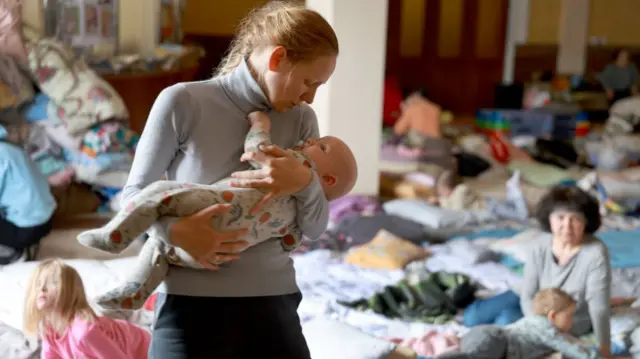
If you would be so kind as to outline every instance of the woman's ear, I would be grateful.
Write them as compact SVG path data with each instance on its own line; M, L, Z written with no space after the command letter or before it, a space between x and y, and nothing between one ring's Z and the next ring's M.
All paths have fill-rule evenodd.
M335 176L331 175L325 175L321 177L327 186L328 185L330 187L334 186L337 182L337 180Z
M287 51L285 47L281 46L276 46L271 52L269 58L268 67L269 71L276 72L282 71L282 66L286 63L287 57Z

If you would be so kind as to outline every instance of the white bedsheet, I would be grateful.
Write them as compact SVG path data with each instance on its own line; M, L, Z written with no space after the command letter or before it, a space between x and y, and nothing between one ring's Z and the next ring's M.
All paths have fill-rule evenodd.
M349 301L371 296L386 285L395 283L404 276L404 271L381 271L364 269L342 262L341 257L324 250L319 250L294 256L298 284L303 294L303 300L299 308L299 313L303 324L316 317L327 317L340 320L373 335L381 337L392 336L397 337L420 336L427 330L433 330L463 333L465 328L457 324L439 325L431 325L393 320L368 312L362 312L346 308L336 303L337 300ZM500 292L518 285L520 277L501 264L487 263L472 265L450 254L444 246L431 246L432 256L418 264L431 271L444 270L466 274L493 292ZM18 329L22 328L22 317L25 286L29 276L36 264L32 262L0 267L0 321ZM72 259L67 262L77 269L84 281L87 293L91 297L118 284L135 261L136 257L130 257L103 261L95 260ZM640 296L640 269L614 270L614 295L629 296Z

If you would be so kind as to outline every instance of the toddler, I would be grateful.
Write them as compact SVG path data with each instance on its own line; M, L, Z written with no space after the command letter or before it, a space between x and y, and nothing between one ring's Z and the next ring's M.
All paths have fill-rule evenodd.
M25 307L25 334L36 335L42 339L41 358L84 358L107 359L123 358L146 359L151 339L150 333L144 329L126 321L97 316L88 303L81 278L75 269L65 264L60 259L48 259L39 263L29 279Z
M144 233L157 220L163 216L181 217L191 215L214 204L228 204L232 206L231 210L212 219L212 225L219 231L248 228L249 232L244 239L252 246L274 237L281 237L284 250L293 251L299 247L302 235L296 221L296 200L290 196L276 198L256 213L249 212L265 195L256 189L233 188L225 185L226 179L212 185L191 184L168 181L159 181L145 188L108 223L104 227L81 233L77 239L84 245L112 253L119 253L131 244L133 240ZM98 303L107 309L139 309L146 299L163 280L170 264L196 268L204 267L180 248L168 245L152 235L145 243L139 256L139 263L123 286L115 289L98 298ZM357 177L357 166L352 152L344 142L334 137L324 137L317 140L309 140L289 152L319 175L326 198L330 200L343 196L351 190ZM266 114L258 112L249 115L251 126L245 141L245 152L255 152L260 150L260 146L270 145L270 119Z
M476 326L461 338L460 353L450 353L439 356L440 359L536 359L557 352L567 358L576 359L589 359L600 358L599 352L594 348L590 348L582 344L575 338L567 334L573 325L573 318L577 303L565 292L557 288L547 288L539 291L534 298L533 303L535 315L525 317L514 323L503 327L491 325Z
M518 171L515 171L510 179L506 183L507 197L505 201L499 201L492 198L485 197L474 191L465 184L461 182L460 178L454 171L443 171L437 180L435 186L436 196L429 198L430 202L443 208L455 210L459 210L482 211L489 212L500 218L510 219L523 221L528 218L529 213L526 201L520 187L520 175Z

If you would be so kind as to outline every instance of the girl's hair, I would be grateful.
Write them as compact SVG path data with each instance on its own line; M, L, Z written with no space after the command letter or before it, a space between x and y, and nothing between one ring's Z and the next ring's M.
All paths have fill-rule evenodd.
M24 332L29 335L37 336L43 333L54 333L60 335L64 334L75 318L79 317L88 321L92 321L96 318L96 314L90 306L86 297L82 280L76 270L59 259L48 259L39 263L30 277L27 288L24 313ZM55 282L57 287L56 296L53 300L53 306L44 310L37 309L36 302L42 288L49 280Z
M545 316L551 311L558 312L563 311L576 304L576 301L568 294L564 291L558 288L547 288L537 292L533 299L534 314Z
M339 48L337 37L332 27L319 13L303 6L279 1L273 1L260 8L255 9L240 23L235 36L226 55L216 70L215 76L225 75L232 71L248 56L255 50L270 46L283 46L287 51L287 56L292 62L309 61L321 56L338 54Z

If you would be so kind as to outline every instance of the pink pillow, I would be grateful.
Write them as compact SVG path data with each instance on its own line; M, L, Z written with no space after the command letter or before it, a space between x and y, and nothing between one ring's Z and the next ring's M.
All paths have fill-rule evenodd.
M0 54L6 54L14 56L22 62L26 62L27 58L26 52L21 34L21 7L20 0L0 0Z

